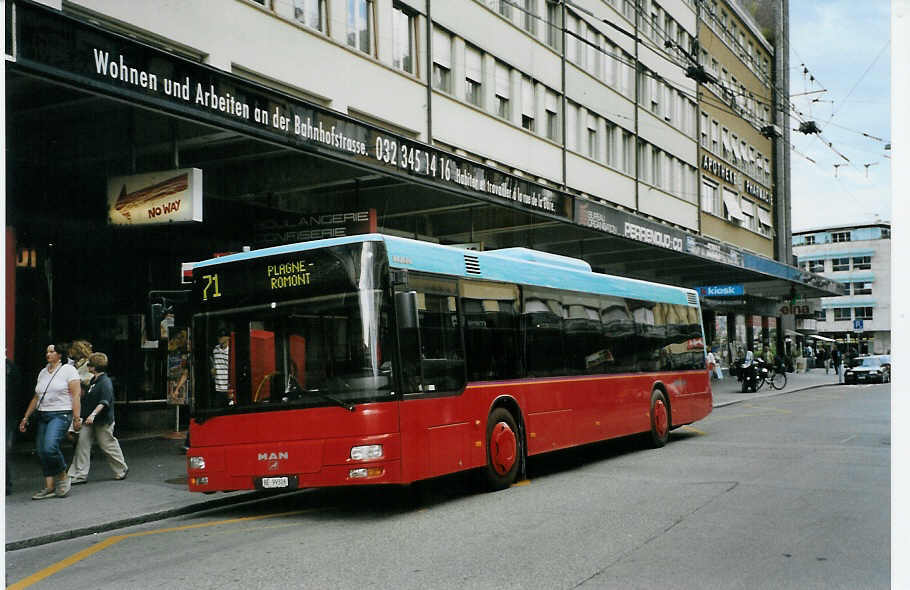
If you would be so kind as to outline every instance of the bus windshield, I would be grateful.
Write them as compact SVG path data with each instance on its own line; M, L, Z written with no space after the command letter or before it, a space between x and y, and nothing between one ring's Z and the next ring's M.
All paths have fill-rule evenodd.
M392 344L388 298L380 286L378 275L371 265L359 266L326 264L326 252L307 255L314 272L324 277L331 272L349 275L347 280L337 277L322 284L331 286L325 294L311 284L307 296L283 301L271 301L235 308L220 309L197 314L193 329L196 370L194 409L196 413L229 412L335 405L351 408L358 403L388 400L394 394L391 359ZM356 253L340 253L344 259ZM337 253L327 258L337 259Z

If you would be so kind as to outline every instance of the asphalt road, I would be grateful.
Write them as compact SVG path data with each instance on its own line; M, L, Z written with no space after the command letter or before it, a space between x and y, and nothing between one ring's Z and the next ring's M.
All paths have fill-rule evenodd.
M297 588L586 588L800 588L888 588L890 563L889 385L820 388L716 409L707 419L676 431L668 447L652 451L640 440L621 440L531 459L529 480L499 493L481 493L470 476L454 476L403 489L308 490L266 501L6 554L7 584L23 580L35 588Z

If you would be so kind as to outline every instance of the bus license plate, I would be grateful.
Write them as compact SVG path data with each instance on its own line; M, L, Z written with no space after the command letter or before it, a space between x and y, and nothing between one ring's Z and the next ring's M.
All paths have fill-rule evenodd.
M262 487L268 489L272 489L285 488L289 487L289 480L287 476L283 477L268 477L262 478L261 483Z

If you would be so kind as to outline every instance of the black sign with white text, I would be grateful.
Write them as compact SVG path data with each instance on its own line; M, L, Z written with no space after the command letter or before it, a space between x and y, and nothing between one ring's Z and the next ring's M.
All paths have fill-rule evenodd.
M11 44L15 60L9 67L26 69L99 92L291 146L330 155L398 174L405 174L415 180L546 215L566 219L571 218L571 196L392 133L235 76L128 39L44 7L18 2L12 4L15 42Z

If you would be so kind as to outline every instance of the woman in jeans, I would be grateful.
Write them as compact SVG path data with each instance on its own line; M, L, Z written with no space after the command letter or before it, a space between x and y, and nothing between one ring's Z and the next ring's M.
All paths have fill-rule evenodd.
M45 478L45 487L32 496L33 500L68 496L70 489L70 480L66 472L66 463L60 447L71 421L76 432L81 429L80 403L81 399L81 386L79 374L74 366L67 364L66 346L58 343L48 346L46 352L47 366L39 372L34 395L19 425L19 431L24 433L33 414L37 418L36 449Z

